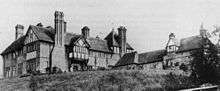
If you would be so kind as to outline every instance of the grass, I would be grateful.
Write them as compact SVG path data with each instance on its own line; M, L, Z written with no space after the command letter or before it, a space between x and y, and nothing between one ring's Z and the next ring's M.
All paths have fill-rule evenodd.
M115 70L111 71L95 71L79 72L67 73L59 74L45 75L37 76L22 78L12 79L8 79L0 80L0 86L2 87L6 86L8 87L3 89L1 88L0 90L4 90L4 91L8 90L15 89L19 91L37 90L42 91L165 91L169 91L187 88L194 86L193 81L192 83L191 79L186 76L177 74L173 74L172 75L170 71L159 71L155 70L143 71L139 71L135 70L131 71L119 70L121 71ZM7 89L10 88L12 89Z

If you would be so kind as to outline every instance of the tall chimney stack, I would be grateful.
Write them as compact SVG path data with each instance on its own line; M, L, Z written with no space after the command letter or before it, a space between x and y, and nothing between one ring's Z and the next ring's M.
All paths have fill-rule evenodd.
M91 35L89 33L90 29L86 26L85 26L81 29L82 32L82 36L85 38L87 38Z
M126 52L126 42L127 44L126 39L126 33L127 29L123 26L121 26L118 28L119 40L119 48L120 56L122 57Z
M64 20L64 16L63 12L57 11L56 10L54 15L55 17L54 22L55 22L54 26L55 28L55 32L54 47L53 47L51 56L50 65L51 71L53 67L57 67L58 68L64 72L65 70L67 73L68 69L68 61L66 57L65 48L65 42L63 41L65 41L64 37L65 39L66 29L66 22Z
M55 17L55 30L56 34L55 35L55 46L64 46L64 42L65 32L66 27L65 29L66 24L64 20L64 16L63 12L57 11L56 10L54 15Z
M23 25L17 24L15 27L15 40L16 40L23 36L24 26Z

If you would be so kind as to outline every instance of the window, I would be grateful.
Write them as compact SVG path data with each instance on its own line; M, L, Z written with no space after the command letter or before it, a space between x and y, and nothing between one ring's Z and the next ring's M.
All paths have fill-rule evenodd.
M85 59L85 55L83 54L81 54L81 58L84 59Z
M74 51L74 58L78 57L77 56L77 55Z
M14 55L12 55L14 59L16 57L16 53L14 52L12 54Z
M34 48L34 50L37 50L37 45L35 43Z
M106 55L107 54L103 53L103 57L106 57Z
M72 52L70 53L69 54L69 58L72 58L72 54L73 56Z
M74 48L75 53L77 50L75 45Z
M78 47L80 48L80 53L84 52L83 51L83 48L82 47Z
M24 64L20 63L18 65L18 74L22 74L22 71L23 65Z
M10 77L10 67L6 67L5 69L6 75L4 76L9 77Z
M12 76L15 76L16 74L16 67L14 65L12 68Z
M46 68L49 67L49 61L45 61Z

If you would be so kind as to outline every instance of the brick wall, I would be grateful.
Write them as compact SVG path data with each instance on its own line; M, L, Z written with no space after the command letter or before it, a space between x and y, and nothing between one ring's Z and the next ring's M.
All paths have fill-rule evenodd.
M52 67L57 67L61 69L62 71L66 71L67 73L68 69L68 64L67 60L65 56L65 48L64 47L60 47L56 46L58 47L54 47L54 49L52 53Z

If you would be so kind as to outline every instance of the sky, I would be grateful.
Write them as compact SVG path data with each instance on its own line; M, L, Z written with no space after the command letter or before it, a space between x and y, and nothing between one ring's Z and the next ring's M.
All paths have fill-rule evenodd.
M127 40L130 45L136 50L140 53L160 49L164 49L167 41L168 41L168 36L171 32L175 33L176 37L179 39L199 34L200 25L203 23L204 27L210 31L214 30L213 29L213 25L220 25L220 0L0 0L0 12L1 10L0 19L0 53L11 43L15 40L15 25L20 24L24 25L26 31L29 25L35 25L40 22L45 26L54 26L54 13L56 10L64 12L64 17L67 23L67 32L80 33L83 26L88 26L90 29L90 35L94 37L98 35L102 38L106 36L113 28L117 28L120 26L125 26L127 29ZM0 58L0 75L2 75L2 58Z

